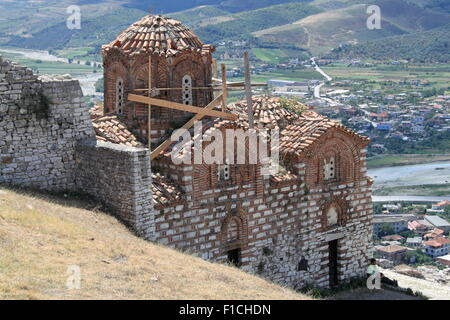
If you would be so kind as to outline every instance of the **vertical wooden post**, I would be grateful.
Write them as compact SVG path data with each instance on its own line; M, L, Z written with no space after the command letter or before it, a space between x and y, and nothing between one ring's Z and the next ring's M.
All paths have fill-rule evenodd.
M215 59L212 60L213 64L212 62L213 72L213 78L216 78L217 80L218 76L218 71L217 60Z
M244 51L244 58L245 80L245 89L246 93L247 107L249 126L250 129L254 128L254 118L253 109L252 92L251 85L250 70L250 66L249 55L248 51Z
M214 59L212 61L212 75L213 79L217 79L218 77L218 70L217 61L218 60ZM214 100L217 95L216 92L213 87L212 92L212 96ZM215 81L211 82L214 83L214 82Z
M226 65L224 64L221 65L222 77L222 89L223 93L222 100L222 111L224 112L226 111L227 101L227 84Z
M148 64L149 62L148 73L148 95L151 99L152 89L152 57L150 52L149 54L149 59ZM148 147L151 155L151 105L149 103L148 108ZM150 166L151 164L151 156L150 157Z

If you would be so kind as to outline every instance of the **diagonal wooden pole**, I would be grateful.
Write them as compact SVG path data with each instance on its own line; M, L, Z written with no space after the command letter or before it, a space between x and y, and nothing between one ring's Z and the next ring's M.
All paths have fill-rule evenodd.
M163 152L173 143L170 138L169 138L159 146L156 148L154 152L152 152L151 157L152 160L159 156L162 152ZM194 125L196 121L199 121L205 116L201 114L196 114L194 117L181 128L182 129L188 130L189 129ZM223 97L221 93L219 96L214 99L211 103L207 105L204 109L211 110L215 107L219 105Z
M236 121L238 117L236 114L233 114L215 110L187 105L160 99L150 98L141 95L129 94L128 96L128 100L141 103L148 104L170 109L188 112L196 114L202 114L203 116L207 116L216 117L229 120Z

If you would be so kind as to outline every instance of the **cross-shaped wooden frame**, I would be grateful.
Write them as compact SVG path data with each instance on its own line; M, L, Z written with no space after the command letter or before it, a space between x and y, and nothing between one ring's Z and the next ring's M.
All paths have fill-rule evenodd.
M259 87L268 86L265 84L252 84L250 80L250 68L248 51L244 53L245 75L245 82L237 82L233 83L227 82L226 68L225 64L222 64L222 80L216 78L218 73L217 68L217 62L213 61L215 80L218 84L207 87L194 87L193 90L203 90L207 89L220 90L223 92L216 97L204 108L182 104L165 100L152 98L152 92L159 90L165 91L174 90L181 90L181 88L152 88L151 84L152 82L152 64L152 59L150 54L149 59L149 88L135 91L148 91L148 97L129 93L128 98L129 101L147 104L149 108L148 117L148 142L150 152L151 150L151 105L193 113L197 114L180 129L189 130L196 122L207 116L216 117L236 121L238 116L234 114L226 113L227 99L228 91L233 89L237 90L241 90L240 88L245 86L248 108L249 125L252 129L253 125L252 96L251 87L261 86ZM172 143L171 139L167 139L151 153L150 162L157 157L169 147ZM222 105L222 111L213 110L217 105Z

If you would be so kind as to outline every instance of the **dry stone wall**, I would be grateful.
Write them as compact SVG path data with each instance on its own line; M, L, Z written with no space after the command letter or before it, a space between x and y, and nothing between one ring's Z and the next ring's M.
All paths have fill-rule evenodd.
M0 58L0 183L49 191L74 191L88 194L105 204L111 212L133 228L139 234L151 240L154 228L150 187L151 181L148 150L123 147L107 143L97 143L88 108L83 101L83 95L78 81L72 79L68 76L44 76L38 77L29 69Z
M151 179L148 149L140 149L108 143L86 141L77 145L76 150L77 173L76 182L79 190L91 195L103 203L120 219L126 224L131 227L141 236L150 240L154 232L154 215L152 215Z
M54 191L74 189L75 147L78 141L89 138L95 138L87 107L83 102L83 95L78 81L63 76L54 78L48 77L37 78L30 69L15 64L0 57L0 183L5 183Z

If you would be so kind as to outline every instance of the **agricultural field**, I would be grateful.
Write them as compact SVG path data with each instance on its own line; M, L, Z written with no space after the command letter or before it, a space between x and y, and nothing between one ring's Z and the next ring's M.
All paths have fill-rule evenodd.
M22 65L30 68L36 72L36 71L40 74L64 74L79 75L89 73L93 73L95 69L95 71L100 72L101 69L94 68L90 66L75 63L71 64L55 61L43 61L38 59L34 59L24 58L17 54L5 53L0 50L0 53L4 58L12 60Z

